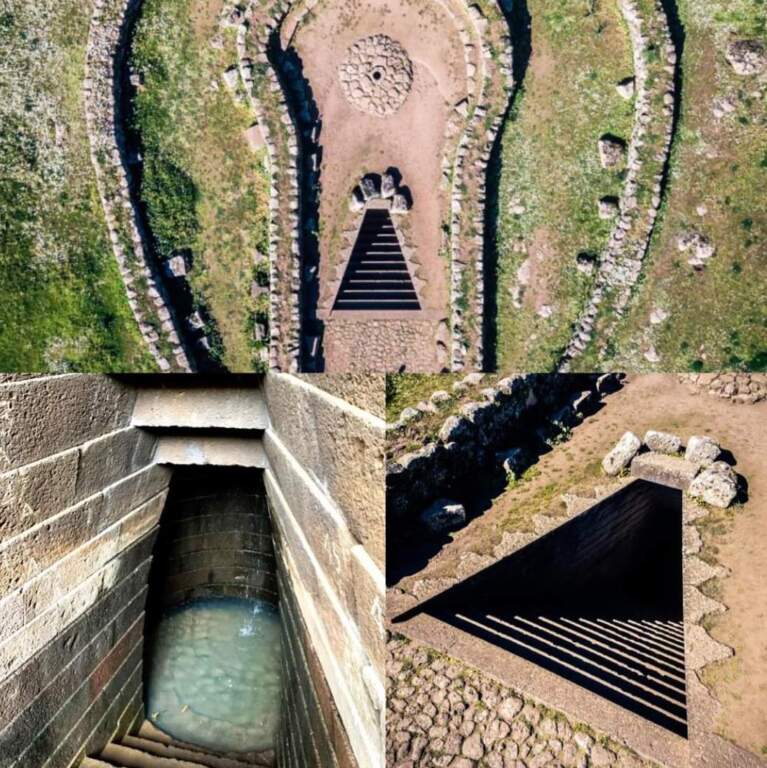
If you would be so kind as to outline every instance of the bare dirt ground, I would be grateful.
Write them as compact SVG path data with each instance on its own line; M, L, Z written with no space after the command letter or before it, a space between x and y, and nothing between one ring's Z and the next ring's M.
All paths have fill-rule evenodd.
M748 482L748 501L726 510L712 512L701 527L704 543L702 556L727 568L730 576L705 584L705 591L725 604L729 610L706 620L711 636L734 649L734 657L706 668L706 681L722 705L717 726L720 735L762 756L767 752L767 646L764 623L767 618L767 559L765 549L767 527L767 401L748 406L694 392L674 375L631 376L622 390L606 398L602 409L574 429L570 439L543 455L527 478L485 502L478 487L475 502L481 512L417 573L402 579L397 586L409 592L422 579L456 578L460 557L466 553L491 554L505 531L533 530L535 514L563 515L562 492L585 492L605 482L598 464L626 429L641 435L649 428L671 431L685 439L694 434L707 434L717 439L725 450L731 451L737 463L735 468Z
M381 173L390 167L398 169L413 198L413 207L407 218L408 240L415 250L416 275L425 281L420 293L423 312L413 313L413 321L448 315L448 287L447 262L440 256L441 216L446 194L440 187L446 120L453 105L466 95L467 85L462 45L456 27L441 4L427 0L404 4L391 0L322 0L292 34L287 24L283 36L292 35L291 41L302 61L305 75L311 85L322 123L320 142L322 147L320 215L321 289L320 310L330 310L334 297L329 287L334 281L343 243L340 236L348 219L348 202L351 190L365 172ZM398 112L383 118L371 116L354 108L342 93L337 71L350 46L362 37L384 33L403 45L413 63L413 81L410 93ZM336 357L340 345L334 343L333 318L329 319L326 332L332 341L325 350L326 370L340 369ZM431 338L422 337L418 343L433 346L439 319L433 321ZM398 345L395 324L392 328L394 346ZM380 326L379 334L388 328Z

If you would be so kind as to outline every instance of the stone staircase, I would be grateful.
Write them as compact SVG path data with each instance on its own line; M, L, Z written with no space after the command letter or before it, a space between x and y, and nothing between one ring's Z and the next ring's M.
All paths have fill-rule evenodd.
M176 741L145 720L134 735L126 735L117 741L109 743L96 757L86 757L81 764L81 768L272 768L276 763L273 751L254 753L236 757L207 751L197 745Z
M334 305L334 310L419 310L420 304L388 209L370 208L366 212Z

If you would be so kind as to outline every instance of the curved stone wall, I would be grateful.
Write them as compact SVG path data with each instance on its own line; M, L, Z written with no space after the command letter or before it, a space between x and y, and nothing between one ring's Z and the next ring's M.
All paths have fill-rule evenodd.
M596 281L586 308L575 323L570 341L559 363L559 370L568 370L573 359L579 356L596 335L605 339L609 338L611 327L623 314L639 277L654 229L665 186L667 165L674 129L677 54L664 8L659 0L618 0L632 43L635 73L635 102L636 118L627 156L627 173L619 204L619 216L607 246L600 256Z
M117 104L120 98L119 72L125 55L126 29L140 6L140 0L95 0L88 39L84 82L85 112L93 165L110 238L132 312L149 351L160 369L190 372L194 367L194 362L184 349L179 325L169 302L162 279L149 252L138 209L131 193L131 176L126 155L125 137L117 116Z

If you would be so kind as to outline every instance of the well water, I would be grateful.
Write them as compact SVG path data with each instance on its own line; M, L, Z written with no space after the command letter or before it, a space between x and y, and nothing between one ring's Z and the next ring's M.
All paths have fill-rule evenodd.
M280 621L278 609L266 601L229 598L195 601L171 610L161 620L153 637L146 692L147 715L154 724L176 740L186 741L220 752L242 752L266 750L274 747L280 712L280 666L281 662Z

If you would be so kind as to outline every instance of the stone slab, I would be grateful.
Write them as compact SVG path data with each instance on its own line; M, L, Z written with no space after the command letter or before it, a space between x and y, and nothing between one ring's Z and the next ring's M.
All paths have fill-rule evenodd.
M699 470L698 465L689 462L681 457L650 452L636 456L632 461L630 468L631 475L638 478L686 491Z
M135 398L134 390L107 376L74 375L44 377L0 385L0 472L7 471L64 451L127 425L131 415Z
M267 428L269 419L262 391L259 386L243 387L200 388L196 387L165 387L139 390L132 419L133 426L160 429L165 428L263 430Z
M157 463L165 465L177 465L181 466L196 465L232 466L264 468L267 462L261 439L251 438L219 437L204 437L191 435L189 436L162 436L159 441L156 458Z

